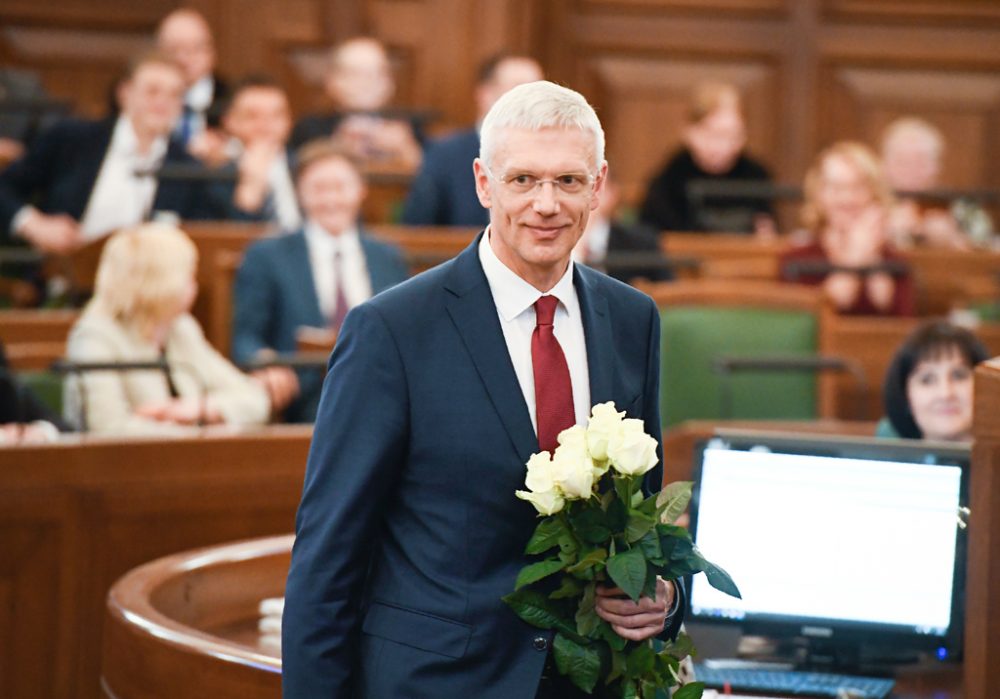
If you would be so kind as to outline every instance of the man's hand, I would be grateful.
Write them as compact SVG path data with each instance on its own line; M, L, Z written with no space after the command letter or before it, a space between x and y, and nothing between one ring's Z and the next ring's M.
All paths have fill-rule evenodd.
M76 249L83 242L78 223L71 217L65 214L48 215L37 211L32 212L18 230L19 235L29 242L32 246L42 252L60 254L66 254Z
M272 412L277 413L284 409L301 391L296 373L288 367L280 367L274 366L254 371L251 376L263 385L267 391L271 401Z
M656 598L641 597L638 602L631 601L620 588L596 587L595 610L598 616L609 623L614 631L620 636L631 641L642 641L656 636L664 630L667 611L673 607L676 591L673 583L658 577L657 584Z

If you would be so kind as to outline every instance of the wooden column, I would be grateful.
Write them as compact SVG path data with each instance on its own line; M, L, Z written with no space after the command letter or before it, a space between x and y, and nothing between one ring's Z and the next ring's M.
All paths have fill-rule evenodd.
M980 366L975 373L975 396L974 445L970 489L970 530L966 610L964 693L968 699L987 699L995 695L1000 682L1000 593L1000 466L1000 359L994 359Z

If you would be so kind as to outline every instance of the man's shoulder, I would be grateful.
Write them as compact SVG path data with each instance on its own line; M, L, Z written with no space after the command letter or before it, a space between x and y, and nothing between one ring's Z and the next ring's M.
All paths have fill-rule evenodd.
M304 232L300 229L295 232L262 238L255 241L248 246L244 255L244 260L265 260L269 258L286 256L297 246L302 245L304 241Z
M471 169L471 160L478 156L479 146L479 137L476 129L468 129L449 134L431 142L425 150L425 162L429 167L440 166L455 166L459 160L467 161Z
M114 121L107 119L96 120L73 117L69 117L58 121L40 134L39 139L50 143L63 143L69 146L82 147L90 144L97 139L105 138L109 139L114 129Z

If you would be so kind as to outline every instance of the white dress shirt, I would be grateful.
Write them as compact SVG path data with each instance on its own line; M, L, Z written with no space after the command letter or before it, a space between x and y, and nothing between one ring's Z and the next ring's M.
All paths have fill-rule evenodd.
M268 173L268 183L274 211L274 218L282 230L287 232L296 230L302 226L302 220L296 196L294 185L291 178L287 156L285 152L281 151L271 164Z
M362 303L371 297L372 293L369 273L357 229L352 228L337 235L332 235L313 221L308 221L305 227L305 235L316 293L321 311L326 318L332 319L336 312L336 283L342 281L345 295L350 309ZM336 278L335 254L339 251L341 258L339 269L343 272L343 281Z
M186 117L190 119L188 126L188 139L204 131L207 125L206 114L212 103L215 87L214 79L209 75L198 80L186 91L184 98L184 105L192 112ZM182 114L181 121L187 116ZM184 126L178 125L179 130Z
M122 115L117 121L107 150L81 221L81 231L84 239L91 240L123 227L135 225L142 222L147 212L151 211L157 188L157 179L153 176L136 176L136 171L154 171L158 169L167 151L168 143L166 136L157 138L144 156L138 152L138 140L128 116Z
M543 294L501 262L489 244L490 232L488 228L480 242L478 253L497 310L508 351L534 427L537 435L536 405L531 347L531 338L536 325L534 304L542 295L552 295L558 299L554 320L554 334L562 349L568 365L573 394L574 410L577 424L586 424L591 412L588 364L581 308L573 280L573 261L570 262L564 275L547 294Z

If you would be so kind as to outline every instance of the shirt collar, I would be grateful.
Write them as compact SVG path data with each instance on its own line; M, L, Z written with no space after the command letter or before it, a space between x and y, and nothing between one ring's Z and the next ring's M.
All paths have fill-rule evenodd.
M573 280L573 271L574 263L570 261L564 274L553 288L545 294L541 292L510 269L497 257L489 242L490 230L488 226L480 241L478 253L489 286L500 316L506 322L515 318L532 306L542 295L554 295L571 315L578 306Z
M211 104L214 90L214 80L210 75L203 77L194 83L186 92L184 100L185 104L193 110L198 112L202 112L208 109Z
M308 244L321 251L332 253L339 251L344 254L361 251L359 231L355 226L343 231L338 235L332 235L314 221L310 220L305 223L304 231Z
M114 153L133 158L137 161L151 164L160 161L165 155L168 148L168 140L166 135L155 138L147 155L141 155L138 151L138 139L131 121L127 115L122 114L117 120L113 132L109 149Z

